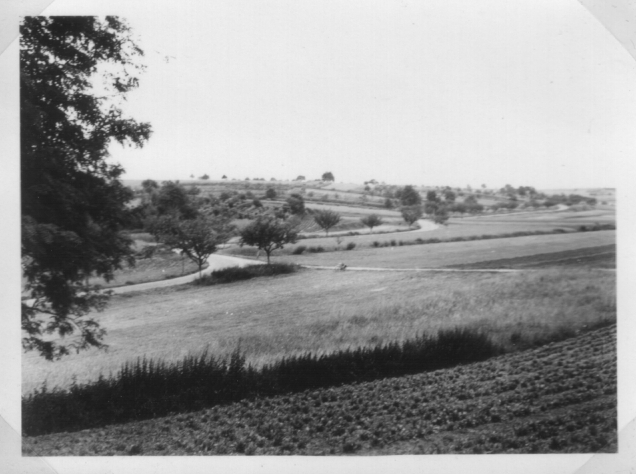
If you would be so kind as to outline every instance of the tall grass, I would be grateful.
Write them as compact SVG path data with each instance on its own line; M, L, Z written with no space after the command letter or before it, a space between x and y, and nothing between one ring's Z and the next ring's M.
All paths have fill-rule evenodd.
M135 363L126 363L115 376L101 377L95 382L81 385L75 384L67 391L58 390L50 391L45 386L22 399L23 433L30 436L62 431L73 431L105 425L149 418L237 401L247 397L266 396L438 369L463 363L480 361L502 352L485 334L472 330L455 328L438 332L437 336L422 335L400 343L395 342L368 347L338 351L327 355L319 355L308 352L301 355L287 357L259 369L247 364L239 348L228 358L216 358L205 352L198 356L189 356L178 362L169 363L159 360L138 359Z

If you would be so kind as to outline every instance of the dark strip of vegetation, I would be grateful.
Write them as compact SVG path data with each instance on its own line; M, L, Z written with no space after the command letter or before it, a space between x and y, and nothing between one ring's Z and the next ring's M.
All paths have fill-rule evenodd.
M244 267L232 267L211 272L209 275L205 275L193 282L196 285L205 286L228 283L245 280L257 277L268 276L273 276L283 274L288 274L297 272L300 268L298 265L290 264L275 263L267 265L252 265Z
M451 265L446 268L476 269L493 268L517 268L540 267L548 267L556 265L592 265L596 268L615 268L616 258L616 244L602 246L590 247L578 249L532 255L530 256L491 260L466 264Z
M560 228L544 231L519 231L510 233L496 234L485 234L469 236L461 236L442 239L438 238L432 238L426 239L418 238L413 241L401 241L396 242L395 240L381 242L377 241L372 242L371 247L386 247L395 246L431 244L483 240L517 237L543 235L548 235L566 233L567 231ZM617 230L614 224L597 225L582 226L571 232L585 232L607 230Z
M73 384L69 390L48 390L45 384L38 390L22 399L22 418L23 434L31 436L64 431L74 431L112 424L152 418L173 413L189 411L259 396L269 396L434 370L482 360L502 353L502 349L493 343L487 335L469 328L439 331L437 336L422 335L401 343L396 342L370 347L343 350L324 355L307 354L288 357L259 369L246 364L245 357L238 348L229 358L215 358L206 352L199 356L188 356L179 362L169 363L159 360L138 359L135 363L126 363L115 376L100 377L97 381L85 384Z

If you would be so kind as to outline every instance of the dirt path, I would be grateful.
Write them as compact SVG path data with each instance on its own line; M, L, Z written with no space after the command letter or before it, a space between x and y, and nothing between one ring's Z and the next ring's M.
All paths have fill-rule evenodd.
M197 272L192 274L182 277L139 284L112 288L110 289L113 293L118 294L161 288L189 283L199 277L199 273ZM244 267L249 265L262 264L265 263L257 260L249 260L236 257L221 255L211 255L208 259L208 267L202 271L202 275L207 275L214 271L232 267Z

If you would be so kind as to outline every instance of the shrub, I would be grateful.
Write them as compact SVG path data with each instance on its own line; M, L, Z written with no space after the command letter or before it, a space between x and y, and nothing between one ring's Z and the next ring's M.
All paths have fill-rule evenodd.
M307 248L307 251L313 253L318 253L325 252L325 250L322 246L318 246L316 247L312 246Z
M107 378L101 377L95 382L73 386L67 391L56 389L49 392L45 386L22 399L22 423L24 435L31 436L63 431L71 431L162 416L172 413L184 412L237 401L254 396L271 396L317 388L335 386L450 367L454 365L484 360L502 352L485 334L470 329L454 329L439 332L437 336L421 335L409 340L353 349L347 349L321 355L308 353L284 358L258 370L246 364L245 356L237 349L227 358L216 358L205 352L198 356L187 356L181 361L169 363L162 360L142 359L124 364L117 374ZM263 265L264 270L273 267Z
M292 251L293 256L294 255L299 255L303 253L307 248L306 246L302 245L301 245L297 247Z
M378 246L379 248L380 244L378 241L374 241L372 244L372 246L377 248Z
M355 248L356 244L357 243L351 242L349 242L346 247L346 250L353 250Z
M193 282L195 285L204 286L227 283L249 279L262 276L272 276L280 274L287 274L297 272L299 267L297 265L276 263L268 265L252 265L244 267L232 267L215 271L198 279Z

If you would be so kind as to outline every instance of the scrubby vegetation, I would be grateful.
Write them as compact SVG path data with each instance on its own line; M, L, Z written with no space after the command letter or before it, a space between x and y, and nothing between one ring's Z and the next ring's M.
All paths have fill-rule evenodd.
M507 453L584 453L617 451L616 372L615 325L558 343L469 365L410 376L314 390L268 398L254 398L197 412L87 431L23 438L23 455L216 455L233 454L256 455L412 454Z
M248 397L267 396L432 370L485 359L501 353L501 349L492 343L484 333L458 328L439 332L437 336L422 335L402 343L390 343L368 348L348 349L325 355L307 354L288 357L259 369L247 365L239 347L228 359L219 359L204 353L199 356L190 356L176 363L142 359L124 365L116 375L86 384L75 384L67 391L57 390L49 391L46 386L22 399L23 433L30 435L81 429L154 417L237 401Z
M252 265L244 267L231 267L211 272L209 275L205 275L193 282L193 284L201 286L206 286L227 283L265 276L270 276L294 273L299 271L299 266L291 264L280 264L276 263L267 265Z

